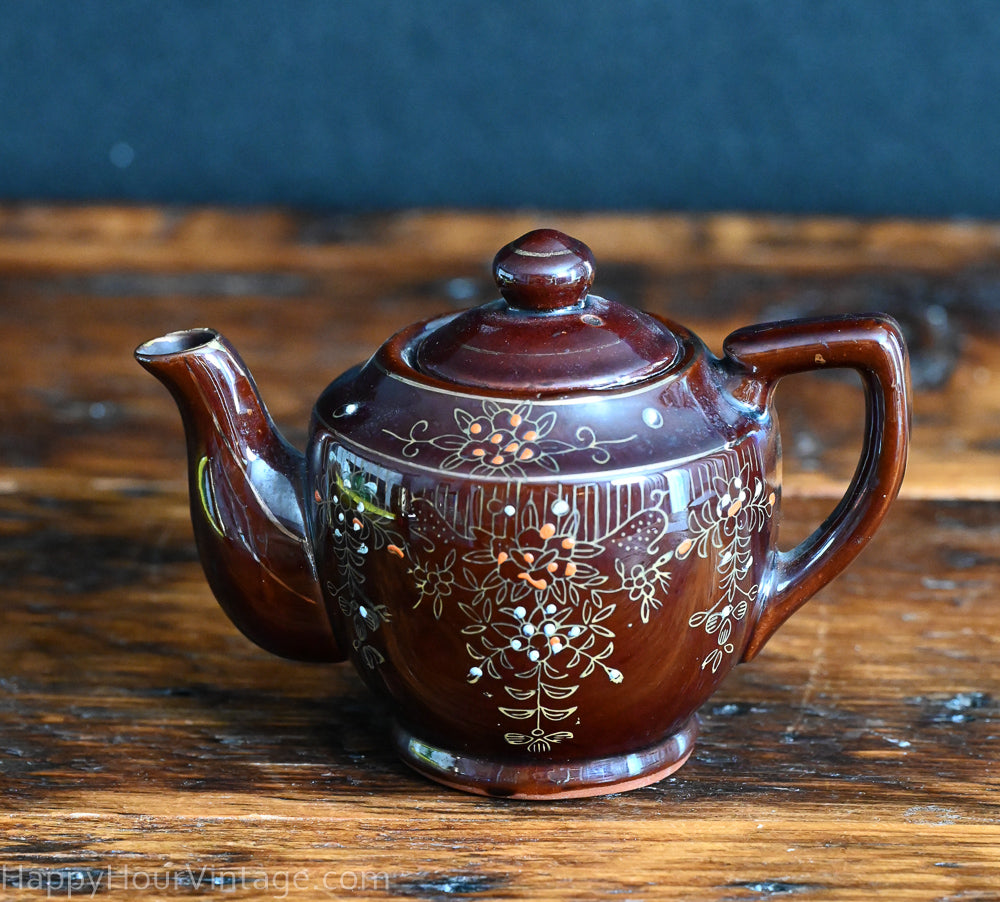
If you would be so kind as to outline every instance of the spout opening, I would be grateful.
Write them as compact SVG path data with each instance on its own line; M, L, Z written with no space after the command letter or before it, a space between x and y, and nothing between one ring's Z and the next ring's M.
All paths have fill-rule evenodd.
M138 347L135 352L136 358L149 360L160 358L175 356L196 350L208 344L219 337L217 331L207 328L198 328L173 332L146 342Z

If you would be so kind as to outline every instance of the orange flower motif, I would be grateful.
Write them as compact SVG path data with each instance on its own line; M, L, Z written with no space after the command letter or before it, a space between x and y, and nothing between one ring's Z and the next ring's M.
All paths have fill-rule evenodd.
M571 534L559 534L554 523L548 521L540 526L529 526L518 535L515 544L500 548L495 556L502 577L509 580L521 580L535 590L544 591L556 580L574 577L578 568L572 557L576 542Z
M464 443L456 452L459 458L476 463L479 467L502 471L540 456L543 452L537 441L540 437L539 426L526 417L515 408L501 408L488 413L484 408L484 415L473 419L466 416L462 438ZM458 421L462 423L463 417L457 415Z

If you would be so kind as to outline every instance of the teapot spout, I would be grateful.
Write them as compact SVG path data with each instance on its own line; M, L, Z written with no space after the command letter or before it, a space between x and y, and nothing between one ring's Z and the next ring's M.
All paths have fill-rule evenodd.
M153 339L136 349L136 360L169 389L180 409L186 433L192 518L200 558L213 593L231 620L249 639L270 652L296 660L333 661L344 659L332 633L323 602L305 513L304 456L283 439L268 415L244 362L223 337L210 329L193 329Z

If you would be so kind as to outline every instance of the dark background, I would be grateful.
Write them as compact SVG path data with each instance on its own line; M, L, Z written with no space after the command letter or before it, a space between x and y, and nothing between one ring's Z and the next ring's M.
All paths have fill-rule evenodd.
M995 217L1000 215L1000 4L986 0L799 0L581 0L577 2L382 0L359 2L6 2L0 12L0 200L127 201L276 204L343 210L421 207L772 211L872 215Z

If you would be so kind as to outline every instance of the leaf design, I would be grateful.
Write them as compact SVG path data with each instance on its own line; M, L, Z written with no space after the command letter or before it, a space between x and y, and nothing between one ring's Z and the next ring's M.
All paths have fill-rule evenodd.
M539 438L543 438L549 434L555 425L558 414L554 411L550 411L535 419L537 433Z
M562 700L570 697L578 691L580 685L564 686L554 686L543 682L540 687L547 697L558 700ZM532 695L534 694L534 690L532 690Z
M505 685L504 688L507 693L513 698L520 701L525 701L532 698L536 695L537 690L533 689L528 689L524 690Z
M595 623L605 620L614 613L616 606L615 604L609 604L599 609L591 616L590 621L591 626Z
M535 708L522 709L499 707L498 710L507 717L518 720L525 720L535 716L536 712Z
M370 645L365 645L360 648L360 653L365 664L372 669L384 663L385 659L383 655Z
M540 705L539 709L546 720L556 722L566 719L578 710L576 706L567 709L555 709Z

